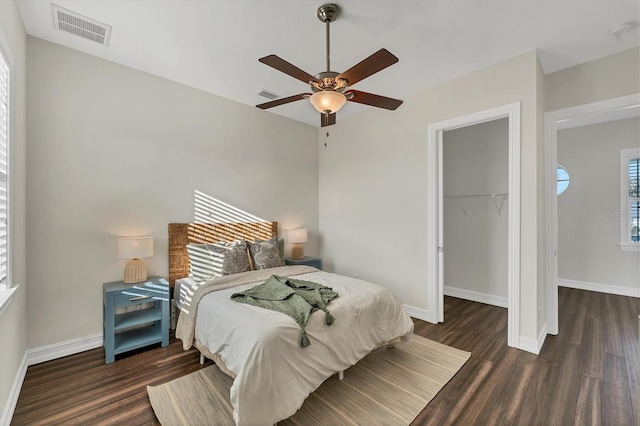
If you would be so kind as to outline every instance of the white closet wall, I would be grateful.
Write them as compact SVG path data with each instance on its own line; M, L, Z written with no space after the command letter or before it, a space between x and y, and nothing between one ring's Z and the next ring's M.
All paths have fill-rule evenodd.
M508 198L508 120L507 118L445 132L443 139L444 205L444 276L445 294L506 306L507 288Z

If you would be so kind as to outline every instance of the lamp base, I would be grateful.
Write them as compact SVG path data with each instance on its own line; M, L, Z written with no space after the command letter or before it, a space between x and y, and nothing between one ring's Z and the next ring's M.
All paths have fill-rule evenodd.
M123 283L136 283L144 281L147 279L147 272L145 263L140 259L135 258L131 260L126 264L124 272L124 276Z
M295 243L292 249L292 259L303 259L304 257L304 250L303 246L299 243Z

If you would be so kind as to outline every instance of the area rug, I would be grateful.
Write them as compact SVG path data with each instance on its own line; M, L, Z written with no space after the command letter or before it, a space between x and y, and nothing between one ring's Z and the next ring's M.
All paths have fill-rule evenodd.
M345 371L343 380L339 381L335 375L327 380L307 398L300 410L293 416L277 424L286 425L384 424L408 425L459 370L472 354L430 340L413 334L409 344L401 344L392 349L381 348L373 352L354 366ZM233 381L214 365L161 385L147 387L150 401L157 417L162 425L233 425L232 408L229 401L229 391Z

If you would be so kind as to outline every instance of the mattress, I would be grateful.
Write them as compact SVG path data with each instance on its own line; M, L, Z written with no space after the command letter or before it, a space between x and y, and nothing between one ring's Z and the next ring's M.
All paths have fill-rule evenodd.
M192 278L186 277L187 278L182 278L175 281L173 297L174 303L177 309L180 311L188 310L194 293L198 288L207 283L207 281L197 281Z

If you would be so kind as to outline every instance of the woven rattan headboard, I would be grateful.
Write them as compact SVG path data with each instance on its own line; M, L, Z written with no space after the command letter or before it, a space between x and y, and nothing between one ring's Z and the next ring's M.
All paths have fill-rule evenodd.
M214 243L222 241L228 242L236 240L245 240L252 241L258 239L265 240L277 235L277 222L253 222L249 223L169 223L168 228L169 278L170 287L173 287L176 279L188 276L190 267L190 263L186 246L190 243Z

